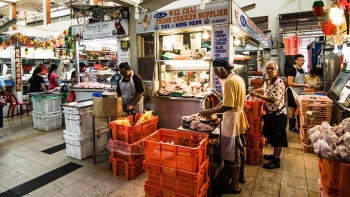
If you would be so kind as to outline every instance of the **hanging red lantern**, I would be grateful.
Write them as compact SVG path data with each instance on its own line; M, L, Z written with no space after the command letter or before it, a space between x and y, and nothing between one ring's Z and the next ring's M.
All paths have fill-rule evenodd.
M314 16L319 16L323 15L324 11L323 7L324 5L323 1L322 0L318 0L314 2L313 5L313 12Z
M322 32L326 35L333 35L336 29L336 26L333 24L331 19L329 19L328 22L322 22L321 25Z

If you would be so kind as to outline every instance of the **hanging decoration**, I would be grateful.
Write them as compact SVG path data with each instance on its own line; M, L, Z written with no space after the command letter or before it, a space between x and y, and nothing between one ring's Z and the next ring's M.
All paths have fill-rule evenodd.
M322 22L321 25L322 32L326 35L333 35L335 33L336 27L332 22L331 18L330 20L329 18L328 22Z
M341 9L345 11L346 9L349 15L350 13L350 3L347 2L347 0L337 0L337 4Z
M324 8L324 4L322 0L316 0L318 1L314 1L313 6L313 12L314 16L319 16L323 15L324 11L323 6Z
M17 38L18 43L22 44L23 45L27 48L33 47L36 51L39 47L45 50L48 49L52 50L60 46L62 46L66 43L64 43L65 37L69 36L67 34L68 30L64 30L62 34L58 34L60 35L56 38L52 38L45 40L34 38L36 39L30 38L18 32L10 36L10 38L6 40L1 44L0 45L0 49L5 49L9 47L11 42L11 44L13 44ZM63 43L62 41L63 39Z

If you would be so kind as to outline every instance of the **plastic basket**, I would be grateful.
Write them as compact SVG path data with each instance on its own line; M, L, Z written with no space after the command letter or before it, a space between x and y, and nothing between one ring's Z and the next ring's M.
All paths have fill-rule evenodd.
M44 98L46 99L37 100L33 99L32 101L33 105L33 111L36 112L49 113L61 111L61 107L62 99L60 98Z
M312 145L304 144L306 143L302 142L302 146L304 154L305 153L314 153L314 150Z
M246 114L247 117L252 117L257 118L261 116L262 114L262 107L263 103L261 99L256 99L260 101L250 101L246 100L245 102L245 106L244 110Z
M262 149L264 145L265 139L261 137L259 138L257 138L248 134L245 134L246 142L246 148L258 150L261 150Z
M109 140L109 151L113 153L114 152L116 152L127 155L138 155L146 153L144 151L143 140L141 140L135 143L131 144L126 143L118 140Z
M327 117L331 118L333 113L333 106L318 106L306 105L302 105L302 107L301 105L302 113L305 117L307 111L315 111L318 113L314 116L317 117Z
M134 162L126 162L126 161L115 158L112 159L112 170L114 175L117 176L121 176L125 178L127 180L133 180L143 173L144 171L143 167L143 163L144 157L142 157L140 158Z
M134 155L128 155L117 152L114 152L111 154L112 158L115 158L129 162L133 162L142 157L144 157L144 154Z
M319 125L321 125L323 121L325 121L329 123L331 123L331 118L329 117L315 117L313 120L307 119L304 117L302 123L303 121L303 125L306 125L311 128L314 126Z
M259 134L261 133L261 120L260 118L248 117L249 127L246 132L246 133Z
M33 122L34 128L46 131L48 131L62 127L62 113L60 112L47 113L35 112L34 111L32 112Z
M112 131L112 139L114 140L118 140L126 142L131 144L143 139L152 133L156 131L157 128L158 116L152 116L151 120L147 122L135 125L135 126L128 126L118 125L114 122L110 122L110 127ZM139 118L140 118L142 114L136 114L135 119L136 123ZM132 125L132 116L129 116L125 118L129 119L130 125Z
M188 195L184 195L174 192L170 191L166 189L153 186L149 185L147 181L144 184L145 196L148 197L189 197ZM191 196L192 197L203 197L207 196L207 190L209 186L209 179L207 182L202 185L199 191L200 192L195 195Z
M319 163L319 167L321 178L325 193L326 194L330 196L345 197L350 197L350 164L338 161L319 158L318 161Z
M148 182L149 185L154 186L160 188L165 188L168 190L181 194L189 196L196 196L200 191L201 187L208 179L208 173L209 157L207 160L203 162L198 173L191 173L170 168L160 166L151 164L144 162L144 168L147 172Z
M64 135L64 139L66 143L66 146L67 156L73 157L73 158L81 160L92 155L93 151L93 141L92 136L88 136L83 139L79 140L76 140L68 136Z
M246 164L248 164L254 166L260 165L261 163L262 154L263 154L262 150L256 150L247 148L246 151Z
M145 161L148 163L176 169L191 172L198 172L202 163L206 158L206 152L208 141L208 135L203 133L191 132L180 131L164 129L160 129L148 137L144 139L145 151Z
M93 128L93 113L89 112L91 113L76 114L70 113L64 113L65 117L66 130L71 133L80 134L88 132L92 132Z
M329 98L327 96L309 95L300 95L298 98L300 99L303 106L333 106L333 101Z

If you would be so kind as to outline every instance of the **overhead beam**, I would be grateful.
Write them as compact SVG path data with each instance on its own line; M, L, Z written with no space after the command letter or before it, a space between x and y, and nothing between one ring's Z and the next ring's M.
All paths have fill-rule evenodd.
M254 9L256 6L256 4L254 3L243 7L241 7L241 10L244 12Z
M93 5L98 5L98 0L90 0L90 4Z
M129 0L113 0L109 2L113 2L121 5L125 7L137 6L137 3L133 1Z
M149 0L145 1L139 4L139 6L145 9L148 9L149 12L152 12L158 10L158 9L163 7L167 5L176 1L176 0Z

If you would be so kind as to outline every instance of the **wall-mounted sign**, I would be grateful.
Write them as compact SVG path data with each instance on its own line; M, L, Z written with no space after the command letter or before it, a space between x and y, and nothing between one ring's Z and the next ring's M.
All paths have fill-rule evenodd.
M79 25L71 26L71 33L73 37L74 40L94 39L99 38L106 38L111 37L124 36L129 34L129 28L128 19L119 19L115 21L110 21L93 23L84 25Z
M238 7L238 5L233 2L232 3L232 24L239 27L242 30L252 37L254 38L262 44L269 48L271 48L271 42L269 38L263 33L247 15Z
M22 92L22 76L21 67L22 69L21 62L21 51L20 47L15 47L15 74L16 78L14 79L16 79L15 84L16 82L16 92Z
M222 1L224 2L213 3L206 6L203 10L199 8L199 6L188 7L179 9L153 13L140 14L140 19L137 24L137 33L151 32L183 28L188 28L204 26L218 24L229 23L229 19L230 15L229 10L229 1Z

